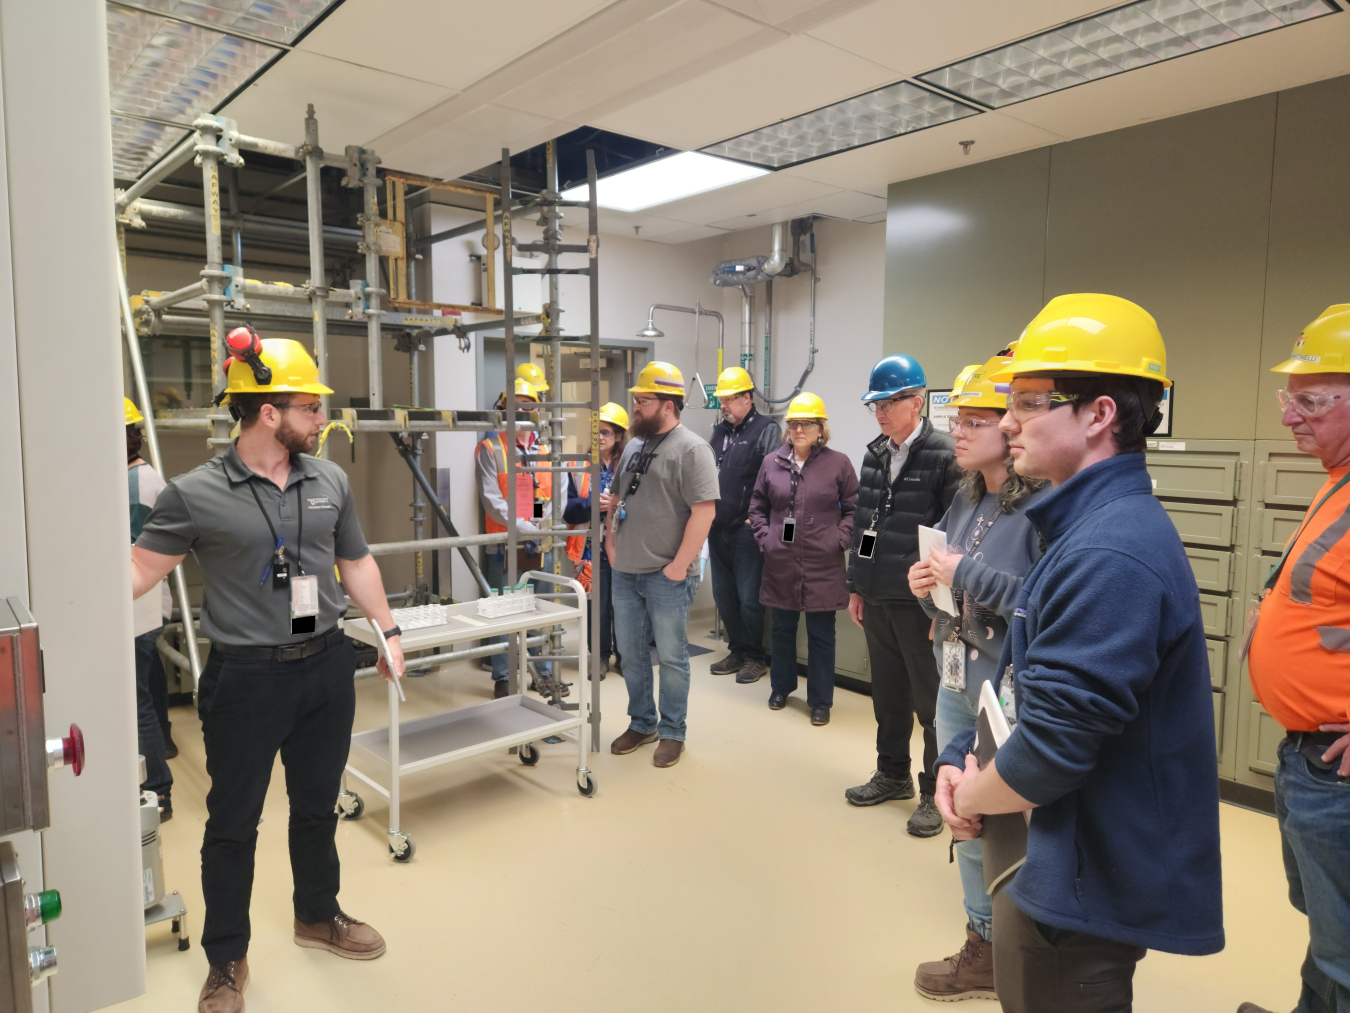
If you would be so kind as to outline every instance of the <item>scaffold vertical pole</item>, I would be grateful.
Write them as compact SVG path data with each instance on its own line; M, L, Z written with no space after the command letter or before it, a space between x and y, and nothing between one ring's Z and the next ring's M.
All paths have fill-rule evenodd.
M381 340L382 290L380 278L378 230L380 225L377 166L380 161L374 151L362 148L360 156L364 202L362 246L366 261L366 275L369 407L373 409L383 408L382 345Z
M590 674L591 715L591 751L600 750L600 647L601 643L600 570L598 554L606 551L602 544L599 503L599 443L600 327L599 312L597 180L594 149L588 149L586 155L588 194L588 253L590 368L590 436L591 442L590 483L593 494L590 527L593 563L592 568L590 627L591 640L594 650L587 652ZM611 471L619 463L611 459Z
M326 305L328 292L323 237L323 220L321 170L323 152L319 145L319 132L313 104L307 106L303 152L305 158L310 275L307 287L311 305L314 351L321 384L329 385ZM329 407L329 398L325 394L321 398L325 414Z
M225 377L221 369L222 343L225 329L224 306L227 299L224 293L225 281L228 276L223 269L219 162L222 154L219 142L225 128L216 117L204 116L197 120L199 142L195 149L202 169L206 218L206 265L201 275L205 283L204 300L208 305L213 394L219 394L225 387ZM226 452L230 426L226 420L212 419L213 452L218 456Z
M506 557L504 563L508 586L513 587L518 580L516 486L518 466L517 447L515 376L516 361L514 318L512 220L510 210L512 195L510 151L503 147L500 168L500 179L502 210L502 272L504 296L504 329L506 436L504 459L506 481L507 525ZM524 674L524 658L516 642L521 638L510 637L508 651L509 692L517 692Z
M548 380L554 402L566 401L562 391L561 309L559 297L559 275L550 272L547 276L548 302L545 311L545 333L549 338ZM561 407L549 410L549 463L552 469L550 526L557 527L562 525L569 473L558 470L562 463L564 416ZM546 267L555 272L559 265L557 248L562 238L561 222L562 214L556 203L546 203L541 211L544 224L543 240L547 248ZM546 144L546 200L555 201L559 199L556 141L550 140ZM552 570L555 575L562 575L565 541L550 536L549 545L552 550ZM563 654L563 627L556 624L550 631L549 654ZM561 672L553 672L558 695L554 703L561 703Z

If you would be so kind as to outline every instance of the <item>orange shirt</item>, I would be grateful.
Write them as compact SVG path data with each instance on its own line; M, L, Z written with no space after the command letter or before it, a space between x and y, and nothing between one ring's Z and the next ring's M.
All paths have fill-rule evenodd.
M1256 700L1288 731L1314 731L1320 724L1350 721L1350 482L1326 501L1296 537L1278 581L1263 602L1247 660ZM1331 470L1326 482L1312 502L1316 505L1350 469L1344 467Z

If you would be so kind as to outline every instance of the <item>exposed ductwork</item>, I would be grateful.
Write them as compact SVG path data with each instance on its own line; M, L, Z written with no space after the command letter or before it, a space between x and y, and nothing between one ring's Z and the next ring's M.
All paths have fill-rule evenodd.
M777 222L772 227L772 246L770 256L762 263L761 272L770 278L779 277L791 277L797 273L796 263L785 247L785 234L790 226L790 222Z

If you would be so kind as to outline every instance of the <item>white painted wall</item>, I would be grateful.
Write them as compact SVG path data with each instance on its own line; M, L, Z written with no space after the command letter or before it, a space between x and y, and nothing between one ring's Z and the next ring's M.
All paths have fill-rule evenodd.
M61 891L65 914L47 929L59 953L59 973L50 981L52 1008L62 1013L84 1013L139 994L144 990L144 929L141 904L133 661L129 585L129 526L124 459L121 364L114 279L115 247L109 185L112 177L104 9L85 0L0 0L0 72L3 76L5 154L12 258L22 476L7 471L0 484L23 487L27 580L5 571L5 586L26 582L32 611L40 623L46 675L45 713L48 736L78 722L84 731L89 761L81 778L59 770L50 778L51 828L42 835L46 885ZM77 290L81 312L67 320L60 313ZM60 45L52 45L52 25L61 25ZM6 525L7 537L24 530Z

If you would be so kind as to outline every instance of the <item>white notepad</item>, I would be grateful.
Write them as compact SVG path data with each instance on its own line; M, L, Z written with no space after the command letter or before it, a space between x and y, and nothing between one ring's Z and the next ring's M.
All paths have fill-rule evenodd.
M918 528L920 560L927 560L931 549L935 547L944 552L948 551L945 532L921 524ZM936 607L953 616L958 615L951 587L938 583L931 592L932 601Z

